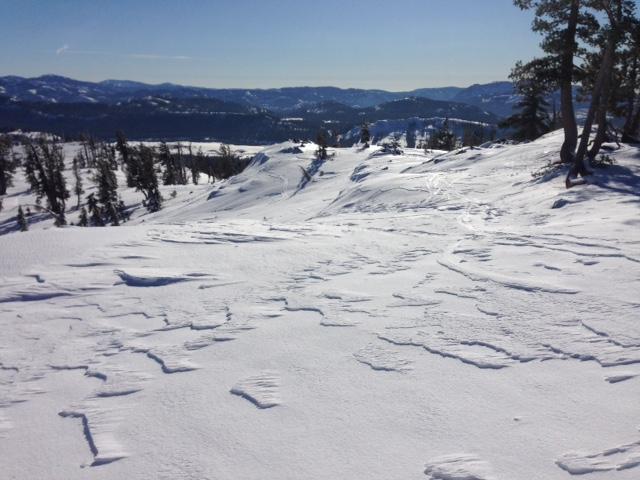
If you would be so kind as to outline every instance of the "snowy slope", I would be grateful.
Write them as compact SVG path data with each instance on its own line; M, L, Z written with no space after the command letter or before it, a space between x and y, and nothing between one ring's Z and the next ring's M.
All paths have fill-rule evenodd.
M5 478L319 479L562 480L582 473L583 478L632 480L640 477L640 322L639 149L626 146L612 154L618 165L598 172L592 185L565 191L561 177L536 179L530 174L557 157L562 136L553 133L533 143L427 154L416 149L394 156L374 149L335 149L327 162L314 161L315 145L278 144L263 150L242 174L214 186L188 186L158 214L135 217L125 228L41 228L1 236L0 329L0 470ZM23 201L28 196L17 184L7 200Z

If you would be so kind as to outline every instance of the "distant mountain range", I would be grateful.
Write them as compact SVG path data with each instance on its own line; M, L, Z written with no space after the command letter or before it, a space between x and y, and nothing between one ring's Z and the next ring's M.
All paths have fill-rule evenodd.
M133 139L152 138L205 138L238 143L266 143L294 137L311 138L322 127L338 135L347 132L366 119L370 122L416 118L453 118L464 121L495 125L501 118L510 114L518 98L510 82L498 82L465 88L453 87L420 89L408 92L390 92L382 90L346 89L331 87L298 87L275 89L215 89L168 84L152 85L130 81L108 80L96 83L81 81L53 75L32 78L10 76L0 77L0 129L14 129L45 130L60 134L75 135L83 131L102 137L111 137L119 128Z

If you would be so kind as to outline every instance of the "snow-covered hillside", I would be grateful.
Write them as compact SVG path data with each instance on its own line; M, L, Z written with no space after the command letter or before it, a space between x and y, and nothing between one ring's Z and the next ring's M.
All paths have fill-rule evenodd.
M333 157L321 163L314 158L315 145L278 144L262 150L242 174L215 185L184 186L157 214L136 215L125 227L56 229L45 219L24 233L0 235L0 471L7 479L309 479L560 480L570 478L633 480L640 477L640 162L640 149L626 145L610 154L617 164L596 173L592 184L565 191L562 178L531 176L557 157L562 135L555 133L529 144L468 149L449 153L407 150L401 155L384 154L378 147L329 150ZM17 206L30 198L20 177L6 199L0 220L7 228Z

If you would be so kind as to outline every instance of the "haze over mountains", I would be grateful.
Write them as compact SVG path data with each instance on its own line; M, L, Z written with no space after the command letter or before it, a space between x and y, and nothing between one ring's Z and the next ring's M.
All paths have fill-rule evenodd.
M336 136L343 135L366 119L370 122L401 120L408 125L417 119L436 124L446 118L458 119L457 128L464 128L465 122L484 124L488 128L494 128L499 119L510 114L517 97L510 82L499 82L462 88L457 87L427 88L404 92L326 87L303 87L272 89L215 89L167 84L151 85L133 81L110 80L94 83L52 75L33 78L10 76L0 77L0 129L44 130L72 136L85 132L101 137L112 137L116 130L123 129L130 138L205 138L238 143L266 143L294 137L313 138L320 127L331 129Z

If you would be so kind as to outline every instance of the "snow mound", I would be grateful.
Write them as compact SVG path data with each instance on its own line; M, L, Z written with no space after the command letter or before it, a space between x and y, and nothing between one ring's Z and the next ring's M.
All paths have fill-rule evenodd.
M556 462L559 467L573 475L582 475L597 472L605 472L626 470L640 465L640 442L633 443L611 448L598 453L590 454L579 452L569 452L562 455Z
M430 480L495 480L489 463L472 454L458 454L439 457L430 461L426 466L425 473Z
M267 409L276 406L280 404L279 393L280 380L277 374L270 372L265 372L248 377L238 382L229 392L245 398L251 402L257 407L261 409Z

